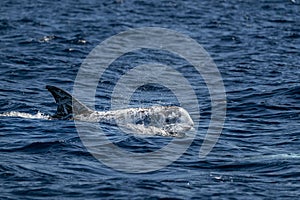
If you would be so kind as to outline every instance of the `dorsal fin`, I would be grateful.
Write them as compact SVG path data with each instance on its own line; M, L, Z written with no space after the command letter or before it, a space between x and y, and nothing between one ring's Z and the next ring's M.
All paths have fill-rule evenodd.
M84 114L89 114L93 112L93 111L83 104L81 102L65 91L61 89L54 86L47 85L46 88L53 96L57 105L58 105L56 113L51 117L55 118L64 119L68 119L73 117L73 114L77 115Z

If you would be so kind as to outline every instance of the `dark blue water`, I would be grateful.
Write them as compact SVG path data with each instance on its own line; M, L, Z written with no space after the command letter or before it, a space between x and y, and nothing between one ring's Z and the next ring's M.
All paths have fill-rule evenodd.
M234 1L150 1L124 0L123 2L90 0L86 1L14 1L2 0L0 4L0 113L12 112L27 113L27 118L0 116L0 199L97 199L101 198L114 199L156 199L163 198L186 199L297 199L300 195L300 142L299 138L300 104L300 2L296 0ZM217 144L206 158L198 158L199 150L208 127L211 111L209 94L202 79L197 76L193 79L194 71L186 62L167 53L144 50L125 55L114 63L121 72L109 74L98 86L96 97L96 110L108 110L111 91L122 71L147 61L164 62L183 72L195 89L199 98L201 115L196 138L190 147L180 159L161 170L143 174L131 174L118 172L104 165L92 156L81 142L73 121L46 120L39 113L46 115L54 114L56 107L50 93L45 89L45 85L54 85L71 92L73 84L81 64L90 51L106 38L128 29L153 26L168 28L190 36L203 46L211 56L221 72L227 95L227 115L222 134ZM170 142L170 138L157 137L149 138L123 134L117 128L105 125L106 133L111 135L113 141L125 150L142 152L153 151ZM156 104L174 105L178 103L169 90L153 85L140 88L133 96L132 106Z

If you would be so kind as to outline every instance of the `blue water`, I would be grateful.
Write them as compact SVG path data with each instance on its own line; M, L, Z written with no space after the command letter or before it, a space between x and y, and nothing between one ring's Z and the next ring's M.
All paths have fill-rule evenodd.
M300 142L299 138L300 106L300 0L220 1L141 1L137 0L109 1L88 0L59 2L42 0L36 1L15 1L1 0L0 5L0 113L28 113L22 117L0 116L0 199L100 199L158 199L162 198L185 199L297 199L300 195ZM202 79L195 75L192 67L183 60L165 52L143 50L125 55L114 63L121 72L108 74L98 86L96 96L96 110L109 110L110 94L123 71L139 64L150 61L163 62L184 73L199 97L201 118L196 121L199 125L196 138L188 150L175 162L160 170L143 174L130 174L116 171L106 166L93 157L81 142L73 121L47 120L48 115L54 114L56 107L53 97L45 88L46 84L57 86L71 92L75 78L82 62L94 47L107 38L130 28L147 27L151 26L168 28L190 36L203 46L211 56L220 70L225 85L227 96L227 116L221 136L216 145L206 158L199 158L199 150L208 127L211 111L209 94ZM145 152L157 150L170 142L170 138L157 137L151 138L123 134L115 127L103 125L113 142L125 150L130 151ZM165 88L153 85L142 87L133 95L132 106L159 104L166 105L178 105L177 100L171 92Z

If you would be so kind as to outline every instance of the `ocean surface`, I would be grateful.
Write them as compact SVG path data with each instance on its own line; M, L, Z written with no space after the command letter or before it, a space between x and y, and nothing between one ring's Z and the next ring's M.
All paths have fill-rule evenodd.
M0 180L0 199L200 199L298 199L300 195L300 16L300 0L271 0L245 1L231 0L209 1L174 1L109 0L105 1L88 0L46 1L18 0L14 1L2 0L0 4ZM211 99L205 82L187 61L167 51L144 49L128 53L115 60L98 84L95 97L95 109L101 111L110 110L111 94L120 77L128 70L145 63L162 63L172 67L184 75L195 91L199 102L200 118L193 120L197 126L195 139L186 151L178 160L158 170L146 173L126 173L107 166L93 156L84 145L72 120L48 120L56 112L56 105L52 96L45 88L46 85L54 85L71 93L78 72L84 60L95 47L108 38L123 31L143 27L155 27L166 28L191 37L205 48L219 69L224 83L227 99L227 113L222 133L217 143L209 154L203 158L199 158L199 150L209 126L211 114ZM173 138L163 137L141 137L124 133L118 127L107 124L100 124L108 138L116 145L125 151L142 153L156 151L171 142ZM172 91L158 84L141 86L131 97L130 107L144 107L154 105L180 105ZM185 48L188 53L189 48L178 43L176 47ZM106 152L106 156L110 157L110 152ZM132 168L138 167L132 162Z

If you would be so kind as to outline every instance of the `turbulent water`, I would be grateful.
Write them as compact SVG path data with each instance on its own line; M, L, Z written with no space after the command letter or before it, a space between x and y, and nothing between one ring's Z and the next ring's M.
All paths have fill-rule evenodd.
M135 0L111 1L66 1L60 2L40 0L36 1L9 1L5 0L0 2L0 131L0 199L39 199L43 198L56 199L155 199L162 198L185 199L297 199L300 195L300 144L299 140L300 102L300 0L222 1L141 1ZM113 62L98 84L95 99L95 109L99 111L110 111L111 94L118 81L126 71L139 65L151 62L160 63L171 66L184 75L195 91L199 102L200 118L193 119L197 127L195 140L180 158L162 169L148 173L138 174L125 173L108 167L95 158L83 144L73 120L48 120L51 115L55 113L56 106L50 93L45 89L45 85L55 85L68 91L72 91L75 78L82 62L93 49L104 40L122 31L140 27L159 27L168 28L191 37L204 47L217 65L224 82L227 98L227 113L223 131L216 145L206 158L199 158L199 150L208 129L211 113L211 103L209 93L205 83L190 63L178 56L166 51L143 49L128 53ZM99 124L108 139L121 149L128 152L144 153L157 151L172 142L172 137L142 137L126 134L118 127L103 123ZM145 107L155 105L171 105L180 106L179 101L171 90L156 84L141 86L131 97L130 107ZM177 47L190 50L178 42ZM194 110L188 110L192 117ZM103 152L109 157L111 152ZM137 167L132 162L132 168Z

